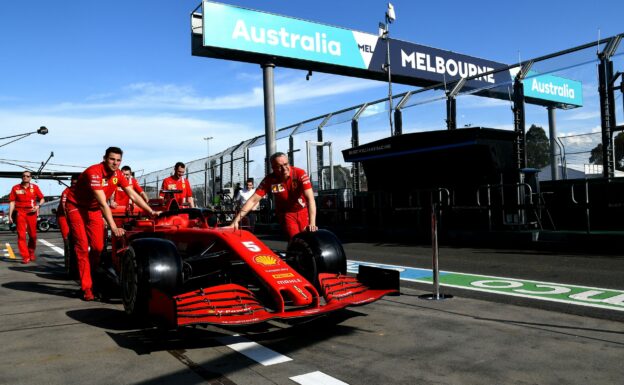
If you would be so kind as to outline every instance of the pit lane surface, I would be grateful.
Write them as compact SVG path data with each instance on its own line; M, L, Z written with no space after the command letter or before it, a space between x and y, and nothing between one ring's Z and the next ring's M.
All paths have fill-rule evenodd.
M222 384L439 384L620 383L624 372L621 361L624 344L624 331L620 312L445 288L445 292L452 291L455 297L445 301L424 301L417 296L432 290L426 284L402 283L402 295L347 311L334 318L297 327L285 327L236 329L202 328L168 332L142 328L126 318L121 303L83 302L77 297L78 283L65 280L61 273L62 256L55 247L63 247L58 233L49 232L38 236L54 246L39 242L37 263L24 265L5 256L0 263L0 333L1 337L0 384L120 383L125 384L203 383ZM453 271L609 288L622 290L623 258L611 256L562 255L472 249L441 249L440 268ZM348 257L366 261L418 267L429 267L431 251L425 247L346 243ZM0 233L0 246L8 242L17 254L15 236L10 233ZM283 242L266 241L271 247L284 248Z

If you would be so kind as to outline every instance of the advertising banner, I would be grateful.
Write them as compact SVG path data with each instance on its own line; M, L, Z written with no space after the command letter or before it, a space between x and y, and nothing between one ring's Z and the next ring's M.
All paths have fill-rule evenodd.
M267 13L224 4L205 1L203 5L201 47L193 46L193 54L262 64L269 62L279 66L317 71L377 80L388 79L384 67L387 61L387 45L389 41L392 82L423 87L452 82L507 67L506 64L394 39L386 40L376 35L294 18ZM525 82L525 95L538 104L555 104L582 105L581 83L549 75L544 75ZM507 99L509 95L507 87L496 90L497 86L510 85L514 76L509 70L470 79L464 86L464 90L488 89L478 94Z

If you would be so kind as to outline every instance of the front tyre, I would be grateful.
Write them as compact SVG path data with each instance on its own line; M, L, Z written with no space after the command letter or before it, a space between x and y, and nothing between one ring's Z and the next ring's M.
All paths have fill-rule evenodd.
M126 313L140 319L148 318L148 307L152 288L155 288L166 294L172 294L182 284L182 263L175 246L171 241L154 238L144 238L133 241L122 258L121 275L120 279L121 283L122 299Z
M321 290L318 278L318 274L323 273L346 274L346 255L340 242L336 236L329 231L321 229L315 232L302 232L294 236L290 242L287 249L287 260L291 261L292 266L318 289Z

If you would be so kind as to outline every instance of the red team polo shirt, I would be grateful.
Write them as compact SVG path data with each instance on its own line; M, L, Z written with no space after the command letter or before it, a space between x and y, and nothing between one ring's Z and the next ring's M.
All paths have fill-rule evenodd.
M285 181L281 182L278 178L272 174L265 177L255 191L259 196L264 197L270 190L275 198L277 213L296 212L306 208L306 203L303 191L313 188L312 187L309 177L303 169L290 166L290 177Z
M70 190L67 196L67 201L81 208L92 210L100 208L95 198L94 191L101 190L105 193L106 199L109 199L115 190L119 187L125 187L129 186L128 182L124 174L118 169L113 172L107 169L104 163L99 163L88 168L80 175L74 188Z
M162 185L161 190L180 190L183 192L174 194L175 199L179 204L183 204L183 199L188 197L192 197L192 190L190 184L185 178L181 178L177 179L171 176L164 179ZM165 196L161 193L161 197Z
M57 216L65 216L64 204L67 202L67 196L71 190L71 189L72 188L68 187L62 192L58 207L57 208Z
M9 197L9 201L15 201L15 208L19 211L31 211L34 206L38 205L40 200L44 197L41 191L37 185L30 183L30 186L27 188L23 188L21 183L12 187Z
M115 204L122 206L128 206L130 199L129 197L120 185L115 192ZM139 184L136 179L131 177L128 183L132 185L134 191L139 194L144 191Z

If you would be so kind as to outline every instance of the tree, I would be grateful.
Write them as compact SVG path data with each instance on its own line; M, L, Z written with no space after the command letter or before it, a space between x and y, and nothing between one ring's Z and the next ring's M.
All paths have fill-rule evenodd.
M344 188L348 188L352 187L352 177L350 169L340 165L334 165L334 188L337 189ZM330 183L330 173L328 168L323 174L323 183L325 189L329 189Z
M613 144L615 155L615 167L617 170L624 171L624 132L620 132L614 139ZM600 143L591 150L589 161L592 164L603 164L603 148L602 143Z
M526 142L527 166L540 169L551 163L550 162L550 144L543 128L532 124L526 134Z

